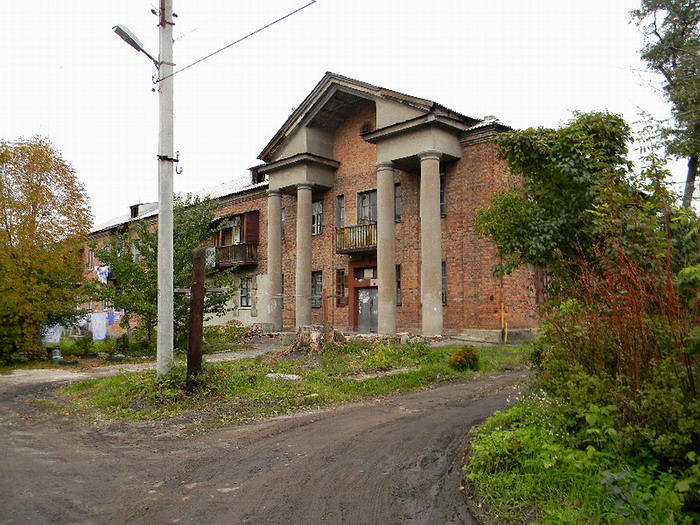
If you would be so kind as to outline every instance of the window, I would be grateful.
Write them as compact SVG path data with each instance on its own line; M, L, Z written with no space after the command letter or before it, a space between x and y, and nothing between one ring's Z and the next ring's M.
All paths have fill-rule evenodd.
M377 279L377 267L363 267L361 268L355 268L354 276L355 280Z
M241 216L235 216L225 222L219 234L219 246L230 246L236 244L240 244L242 240Z
M357 220L358 224L362 224L375 223L377 218L377 194L375 189L371 191L363 192L357 194Z
M141 253L138 246L138 242L134 241L132 244L132 261L134 262L138 262L141 258Z
M252 307L252 298L251 294L252 284L252 277L242 277L240 281L239 296L239 305L241 309L248 309Z
M88 300L86 308L88 311L92 311L93 309L93 302L92 300Z
M400 183L396 183L394 189L394 202L395 222L400 222L401 220L402 197L401 192L401 187Z
M90 270L94 269L95 265L95 254L93 249L89 249L88 254L88 263L87 261L88 269Z
M312 235L318 235L322 233L322 201L317 201L312 203Z
M313 271L311 275L311 308L320 308L322 305L322 271Z
M344 269L336 269L336 290L335 294L336 298L336 306L347 306L346 289L347 288L346 281L346 275Z
M440 208L440 212L441 216L446 216L445 189L445 175L443 172L440 176L440 186L439 193L440 205L439 203Z
M259 211L257 210L234 216L223 223L223 227L219 233L219 246L221 247L242 244L250 244L257 245L259 242Z
M336 200L336 227L341 228L345 226L345 195L337 195Z
M396 306L400 306L402 302L401 287L401 269L400 265L396 265Z
M442 301L443 305L447 303L447 279L446 262L442 260L441 267L441 291Z
M285 209L283 206L281 209L281 238L284 239L285 237L285 228L286 222Z

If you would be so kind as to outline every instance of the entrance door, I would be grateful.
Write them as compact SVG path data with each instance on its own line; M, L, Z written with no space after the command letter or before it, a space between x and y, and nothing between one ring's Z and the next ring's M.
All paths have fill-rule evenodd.
M358 291L358 303L357 328L358 332L367 333L372 332L376 333L378 329L378 288L360 288Z

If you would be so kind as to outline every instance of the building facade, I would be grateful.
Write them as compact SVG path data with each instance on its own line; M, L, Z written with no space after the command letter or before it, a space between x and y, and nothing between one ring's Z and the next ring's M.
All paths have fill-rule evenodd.
M509 129L495 120L471 119L430 101L327 73L260 153L261 164L251 169L251 183L240 187L225 184L204 192L220 201L217 216L223 223L211 246L217 268L234 267L240 286L231 316L249 324L258 323L273 331L297 329L302 326L328 324L339 330L391 334L407 332L429 336L472 333L499 334L537 327L530 273L525 267L506 277L493 277L491 269L498 262L494 246L472 230L477 208L487 204L490 195L508 182L508 171L497 159L493 137ZM92 241L109 234L109 227L92 233Z

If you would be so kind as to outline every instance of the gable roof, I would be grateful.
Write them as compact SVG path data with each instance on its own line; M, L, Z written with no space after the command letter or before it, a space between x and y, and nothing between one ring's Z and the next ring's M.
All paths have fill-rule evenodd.
M267 181L252 184L249 177L240 177L221 183L190 193L193 197L200 198L220 199L230 195L264 187L268 185ZM90 234L91 235L105 231L127 223L148 218L155 218L158 214L158 202L138 204L138 213L136 217L132 217L130 213L124 214L94 226Z
M482 121L468 117L447 108L433 101L411 96L330 72L326 72L324 76L311 92L291 114L282 126L259 154L258 159L268 162L275 149L283 142L286 137L304 121L312 117L337 90L345 88L360 96L364 96L368 99L383 98L401 104L409 106L425 113L436 112L454 119L463 121L470 126Z

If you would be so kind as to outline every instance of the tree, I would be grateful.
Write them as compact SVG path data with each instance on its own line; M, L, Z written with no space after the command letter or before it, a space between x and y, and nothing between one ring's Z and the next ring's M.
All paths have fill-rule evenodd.
M675 125L664 129L668 152L674 156L688 158L688 169L682 207L690 207L692 201L698 168L698 159L700 155L700 4L695 0L642 0L640 9L633 11L631 16L640 24L646 23L643 28L646 39L646 43L641 55L647 62L650 68L660 73L664 79L664 92L671 103Z
M593 215L589 212L605 187L616 186L626 178L630 165L626 157L629 128L621 117L606 113L578 114L566 125L558 129L533 128L501 135L496 139L499 157L506 162L512 174L522 177L511 183L510 187L494 195L489 206L478 211L475 226L477 232L488 236L495 243L501 262L495 269L496 273L508 273L523 263L555 269L562 260L569 260L587 251L593 243L592 229ZM623 185L618 187L618 191L625 191Z
M81 274L80 249L91 224L91 215L84 187L77 178L73 169L45 138L37 137L29 140L0 141L0 361L6 362L44 357L39 340L41 326L67 322L76 317L77 312L75 308Z
M150 342L157 323L157 252L158 244L157 231L146 219L129 224L125 229L112 235L106 244L94 247L96 256L102 264L110 266L110 277L107 284L96 282L92 284L91 294L96 299L109 301L115 308L123 309L125 313L120 325L127 327L133 318L145 328ZM190 288L192 272L192 256L194 249L206 243L217 229L212 226L217 203L209 199L201 200L189 196L184 198L176 197L174 207L174 284L176 288ZM225 289L229 291L206 294L205 312L209 317L225 313L229 302L235 292L230 271L213 271L208 276L208 284ZM175 333L176 347L184 348L188 335L188 313L189 299L183 293L175 293Z

